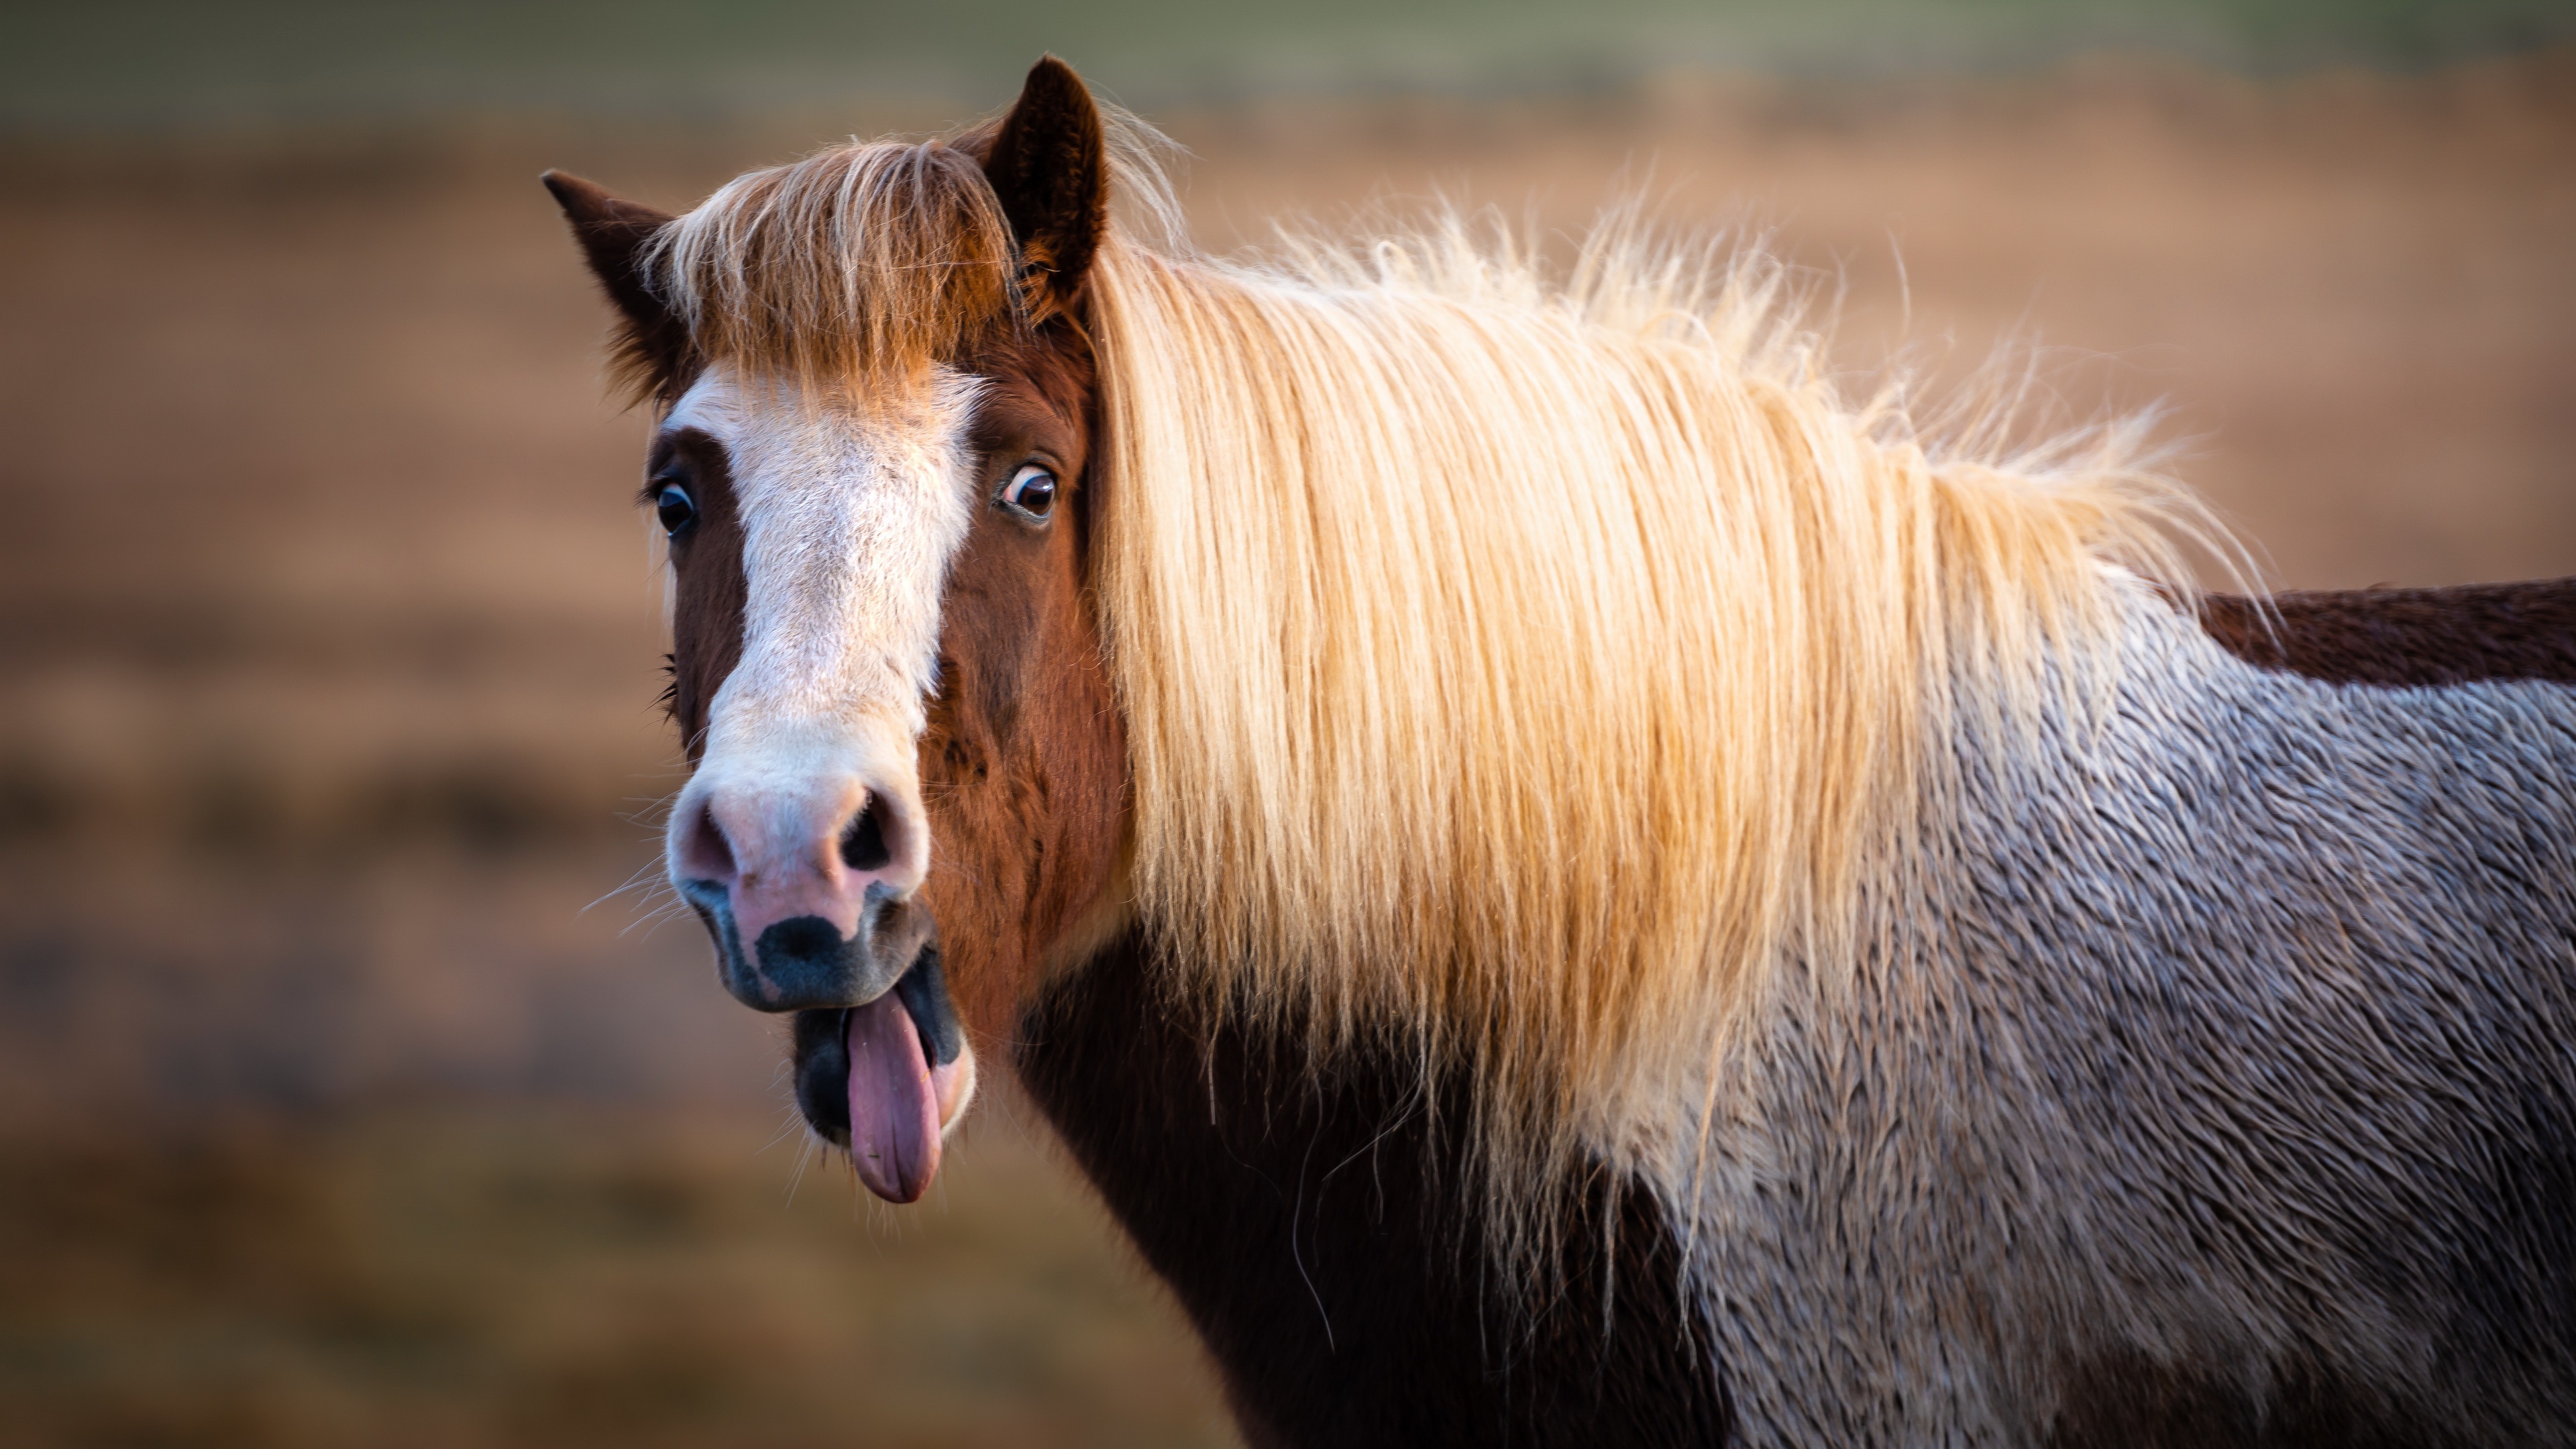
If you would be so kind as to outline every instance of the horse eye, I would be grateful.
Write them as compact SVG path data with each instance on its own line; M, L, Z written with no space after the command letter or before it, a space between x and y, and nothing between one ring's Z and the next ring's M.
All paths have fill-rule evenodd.
M696 514L695 506L687 491L679 485L672 484L661 487L656 499L657 517L668 534L675 535L694 521Z
M1036 465L1025 465L1018 469L1002 493L1001 501L1041 520L1049 514L1055 502L1057 490L1057 479L1047 469Z

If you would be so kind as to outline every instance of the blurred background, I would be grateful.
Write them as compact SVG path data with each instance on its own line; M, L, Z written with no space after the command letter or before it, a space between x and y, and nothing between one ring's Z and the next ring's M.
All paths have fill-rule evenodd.
M633 505L645 421L603 400L599 306L535 174L559 165L674 210L741 170L855 133L946 128L1003 106L1031 58L1052 48L1190 148L1186 202L1207 246L1257 242L1269 221L1437 193L1497 205L1561 234L1630 192L1670 218L1767 232L1840 306L1838 357L1859 374L1902 354L1935 378L1960 376L2005 340L2037 345L2063 417L2164 404L2180 472L2253 544L2275 586L2421 584L2576 572L2576 6L2561 0L1479 0L1088 3L268 3L0 7L0 1441L13 1445L1177 1445L1233 1442L1198 1350L1022 1109L986 1108L929 1203L901 1214L869 1206L840 1166L804 1157L772 1027L721 996L696 925L648 920L654 813L679 776L655 699L663 638L648 530Z

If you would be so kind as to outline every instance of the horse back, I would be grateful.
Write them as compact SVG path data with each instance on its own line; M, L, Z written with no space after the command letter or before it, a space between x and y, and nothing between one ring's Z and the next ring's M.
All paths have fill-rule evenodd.
M2242 596L2211 594L2201 598L2200 618L2204 630L2230 653L2258 667L2288 671L2327 682L2396 687L2441 687L2496 680L2539 680L2576 685L2576 578L2438 588L2287 592L2270 598L2269 608Z

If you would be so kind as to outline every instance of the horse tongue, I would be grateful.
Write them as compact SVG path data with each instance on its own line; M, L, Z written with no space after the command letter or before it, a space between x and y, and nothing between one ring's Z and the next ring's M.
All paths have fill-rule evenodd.
M852 1158L862 1180L873 1193L892 1203L917 1201L937 1171L941 1148L939 1107L917 1027L895 992L888 991L872 1003L849 1011L847 1031L849 1111Z

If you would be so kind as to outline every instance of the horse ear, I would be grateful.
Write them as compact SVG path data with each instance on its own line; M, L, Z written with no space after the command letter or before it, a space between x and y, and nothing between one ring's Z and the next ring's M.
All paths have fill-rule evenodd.
M1024 281L1034 313L1069 307L1079 294L1107 226L1108 167L1100 110L1082 80L1063 61L1047 54L1030 70L1019 98L995 134L982 163L1022 253Z
M686 341L686 329L649 287L639 261L644 243L675 218L652 208L616 198L595 183L559 170L549 170L540 178L557 201L593 273L624 321L628 344L664 372L674 365Z

